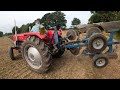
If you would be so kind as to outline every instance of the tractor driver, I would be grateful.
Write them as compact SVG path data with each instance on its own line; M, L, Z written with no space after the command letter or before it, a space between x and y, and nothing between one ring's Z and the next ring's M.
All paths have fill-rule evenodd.
M32 27L31 32L39 32L40 26L40 22L37 20L35 20L35 25Z
M35 20L35 25L32 27L31 32L40 32L42 34L48 33L47 32L45 28L42 24L40 24L39 20Z

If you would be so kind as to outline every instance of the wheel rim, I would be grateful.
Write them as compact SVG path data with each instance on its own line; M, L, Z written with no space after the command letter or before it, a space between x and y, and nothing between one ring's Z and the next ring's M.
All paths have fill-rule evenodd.
M39 69L42 65L42 57L39 52L35 47L31 46L26 46L24 50L25 56L25 58L28 63L32 68Z
M96 65L99 66L104 66L105 64L105 59L101 58L103 59L99 59L96 61Z
M99 39L95 39L93 42L93 47L96 49L101 49L104 45L104 41L102 39L98 38Z

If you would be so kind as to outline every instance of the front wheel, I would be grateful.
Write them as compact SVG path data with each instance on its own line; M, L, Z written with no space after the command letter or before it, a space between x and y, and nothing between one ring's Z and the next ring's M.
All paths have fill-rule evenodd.
M8 50L9 56L11 60L15 60L13 49L12 47L8 47Z

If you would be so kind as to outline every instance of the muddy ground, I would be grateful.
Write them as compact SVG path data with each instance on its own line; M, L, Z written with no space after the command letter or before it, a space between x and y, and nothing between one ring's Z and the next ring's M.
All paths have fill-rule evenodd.
M54 60L51 68L48 73L44 74L39 74L32 71L31 71L27 65L26 61L22 59L21 54L19 54L16 50L15 53L16 53L15 55L17 59L18 60L12 61L10 59L8 53L8 47L10 44L10 39L6 37L1 37L0 40L0 79L120 79L120 51L120 44L117 51L118 57L118 59L111 59L109 60L109 64L104 68L99 69L94 67L93 64L92 59L91 59L87 56L81 55L81 52L80 54L76 56L72 55L67 49L61 58L53 59ZM64 33L65 35L65 32Z

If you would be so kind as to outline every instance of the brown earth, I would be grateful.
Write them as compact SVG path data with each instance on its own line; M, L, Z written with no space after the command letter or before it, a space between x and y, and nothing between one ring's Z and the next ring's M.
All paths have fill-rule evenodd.
M109 63L105 68L99 69L94 67L92 63L92 58L91 60L88 56L82 55L80 54L76 56L72 55L69 51L66 50L62 57L57 59L52 59L54 60L51 68L49 72L45 74L39 74L32 71L31 71L27 65L26 61L22 59L21 54L20 54L16 51L15 50L15 55L17 59L18 60L12 61L10 60L8 52L8 47L10 44L10 39L6 37L1 37L0 40L0 79L120 79L120 57L117 58L119 59L111 59L110 58ZM120 46L119 46L117 51L119 57L120 55L119 49L120 51ZM66 32L64 32L63 35L64 36ZM83 37L82 35L81 37Z

